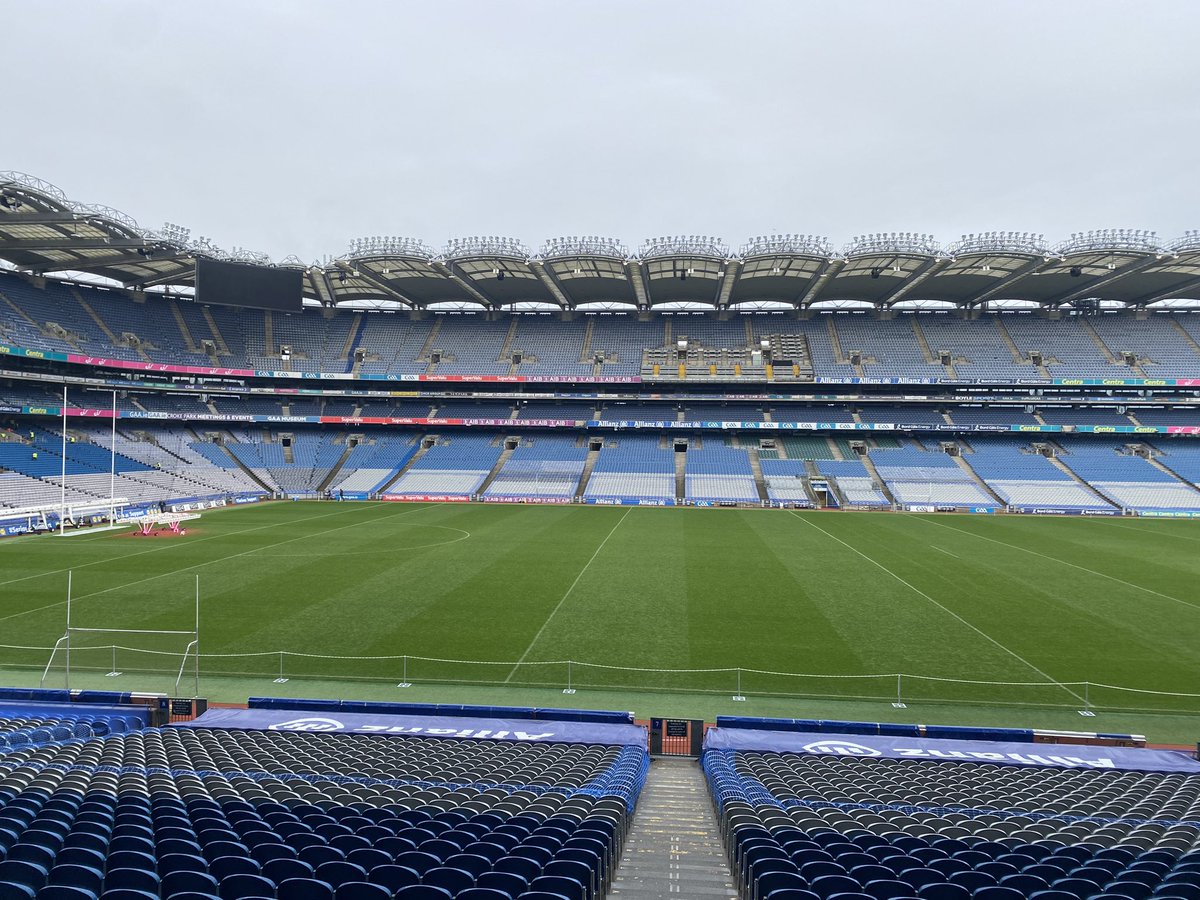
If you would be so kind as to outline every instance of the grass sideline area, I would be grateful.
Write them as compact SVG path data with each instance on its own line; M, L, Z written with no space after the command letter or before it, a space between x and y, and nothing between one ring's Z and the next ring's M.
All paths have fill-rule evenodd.
M0 542L0 660L6 683L35 684L64 625L67 569L74 572L74 626L168 630L192 628L194 577L201 576L202 694L229 702L263 694L631 708L641 714L713 717L720 713L1136 731L1163 742L1192 743L1200 736L1200 695L1200 675L1200 522L1162 520L471 504L271 503L205 513L193 535L153 541L105 531L67 541L45 535ZM186 639L130 633L77 638L72 658L74 686L170 690ZM64 673L56 662L46 686L61 686Z

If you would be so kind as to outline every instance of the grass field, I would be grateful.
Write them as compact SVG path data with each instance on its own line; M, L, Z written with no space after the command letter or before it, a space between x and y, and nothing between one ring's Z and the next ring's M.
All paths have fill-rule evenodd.
M514 691L541 688L579 687L578 706L588 691L708 691L722 712L752 712L730 695L834 697L880 708L874 718L913 719L890 705L898 690L910 707L937 702L1058 708L1134 709L1179 714L1200 711L1200 693L1200 523L1177 521L551 506L276 503L211 512L186 537L145 539L112 532L0 542L0 659L10 681L31 678L49 657L48 649L64 630L67 569L73 569L75 626L138 629L190 629L194 577L200 575L202 677L238 676L247 693L270 693L281 664L293 690L299 678L369 683L394 698L396 682L485 682ZM109 644L160 650L160 655L120 649L116 667L127 674L102 686L162 688L165 678L137 672L178 666L181 638L96 635L76 638L73 667L101 673L111 668ZM1102 716L1075 720L1075 727L1103 730ZM58 665L47 683L62 683Z

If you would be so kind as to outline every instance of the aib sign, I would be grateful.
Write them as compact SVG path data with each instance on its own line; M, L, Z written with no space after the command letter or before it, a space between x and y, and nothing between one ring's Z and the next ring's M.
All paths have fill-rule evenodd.
M345 727L342 722L330 718L314 717L306 717L269 725L267 730L305 732L321 732L342 731Z

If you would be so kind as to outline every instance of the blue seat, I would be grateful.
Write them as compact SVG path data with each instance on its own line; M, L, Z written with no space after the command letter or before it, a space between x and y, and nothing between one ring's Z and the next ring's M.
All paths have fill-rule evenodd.
M1003 877L998 882L998 886L1011 888L1019 891L1027 896L1037 891L1043 891L1049 889L1050 885L1045 879L1032 875L1022 873Z
M103 881L103 874L99 868L67 863L55 865L48 873L48 883L54 885L74 886L83 888L96 893L100 892Z
M1026 895L1017 889L995 885L981 888L973 893L972 900L1027 900Z
M946 882L925 885L917 889L916 894L920 900L969 900L972 892L965 887Z
M559 895L569 900L587 900L587 886L572 878L561 876L540 876L530 881L530 892L539 891Z
M173 853L158 857L157 862L157 870L160 876L164 878L170 874L178 872L188 872L207 873L207 862L200 855Z
M429 869L441 865L441 861L437 856L419 851L412 851L399 854L395 857L395 864L409 868L422 874Z
M828 900L835 894L846 893L857 893L860 886L858 882L846 875L824 875L809 881L809 888L819 896Z
M217 883L212 876L204 872L177 870L161 876L161 890L164 895L172 895L177 893L190 892L218 894Z
M266 862L262 866L262 874L277 885L287 880L295 878L313 878L314 870L312 866L298 859L280 858Z
M809 890L798 888L781 888L772 892L766 896L765 900L821 900L818 895Z
M1130 897L1134 900L1143 900L1143 898L1149 897L1153 890L1152 886L1141 881L1137 881L1126 879L1123 874L1120 879L1112 882L1105 886L1105 893L1113 894Z
M428 869L422 876L422 884L444 888L454 895L468 887L474 886L476 880L473 874L461 869L456 869L444 866Z
M345 852L322 843L317 843L295 848L298 858L316 868L326 863L341 861L344 862L346 858Z
M97 900L98 892L82 887L73 885L47 885L37 892L37 900Z
M454 900L513 900L513 895L494 888L473 887L459 893Z
M368 874L367 881L386 887L393 892L405 887L420 884L420 874L411 868L393 864L375 867Z
M508 856L496 861L493 866L494 871L501 872L507 872L519 875L529 883L540 874L541 866L533 860L523 857Z
M100 896L100 900L159 900L159 895L157 891L152 892L128 888L115 888L105 890Z
M1056 890L1052 888L1050 889L1035 892L1030 895L1030 900L1075 900L1075 895L1068 892Z
M262 867L254 860L247 856L222 856L209 861L209 871L219 882L234 875L262 875Z
M248 898L273 897L275 893L275 882L256 874L232 874L222 878L219 883L219 894L223 900L250 900Z
M1080 900L1084 900L1099 893L1101 889L1099 884L1092 880L1071 876L1051 882L1051 889L1068 893Z
M477 878L476 887L499 890L515 897L527 890L529 886L529 879L515 873L493 871L484 873Z
M774 871L765 873L756 880L754 887L754 896L762 900L775 891L787 888L806 889L808 884L803 877L794 872Z
M335 900L391 900L393 892L389 889L381 885L364 882L346 882L335 888Z
M104 890L119 889L130 889L146 891L157 894L161 880L153 870L125 868L110 868L104 876L103 886Z
M962 887L974 894L975 891L996 885L996 880L993 876L980 872L971 870L952 874L947 879L949 883Z
M913 896L915 889L904 881L879 879L863 883L861 892L868 895L876 900L896 900Z
M47 882L48 872L46 867L36 863L8 858L0 862L0 883L10 883L27 886L35 890L39 889Z
M0 880L0 896L14 900L33 900L36 896L36 892L32 887L22 884ZM153 900L157 900L156 896Z
M322 863L316 867L314 876L317 880L322 881L335 888L344 883L366 881L367 873L362 867L342 860Z
M48 871L54 864L55 851L49 847L38 844L20 842L9 848L5 861L18 862L28 862Z
M334 895L333 888L325 882L310 878L295 878L286 880L277 885L276 894L277 900L333 900Z
M422 884L402 888L393 895L395 900L451 900L453 895L443 888Z
M373 869L379 866L393 864L391 855L374 848L359 848L349 852L346 857L347 862L360 866L369 873Z

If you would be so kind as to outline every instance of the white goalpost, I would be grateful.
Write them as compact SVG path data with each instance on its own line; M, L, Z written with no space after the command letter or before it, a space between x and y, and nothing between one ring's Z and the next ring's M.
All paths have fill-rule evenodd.
M72 656L76 657L76 671L82 668L99 670L105 668L94 663L82 667L78 661L81 653L87 661L99 661L106 650L109 655L104 660L110 664L105 677L114 677L122 675L117 662L118 651L164 656L179 656L179 664L177 670L172 662L167 672L175 675L173 695L178 696L182 682L191 662L194 696L200 696L199 628L200 620L200 594L199 575L195 576L194 621L192 629L152 629L88 627L72 624L72 596L73 572L68 570L65 631L55 643L41 677L41 686L44 686L56 659L62 659L65 687L71 690ZM184 643L182 651L158 649L146 646L124 646L118 643L117 635L126 635L145 645L149 636L166 637L170 643ZM99 636L101 643L93 643ZM109 636L107 644L103 636Z

